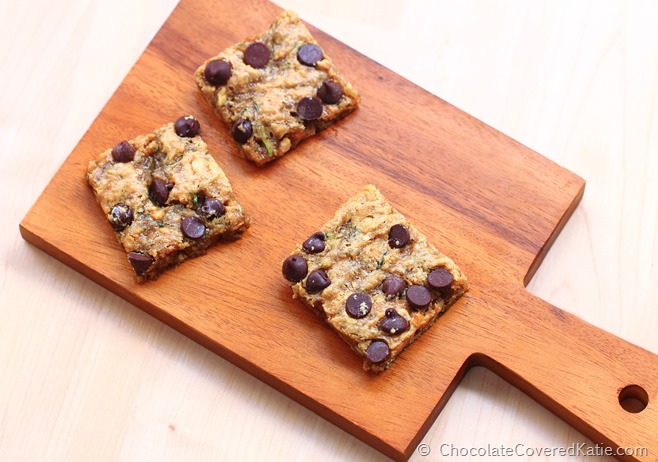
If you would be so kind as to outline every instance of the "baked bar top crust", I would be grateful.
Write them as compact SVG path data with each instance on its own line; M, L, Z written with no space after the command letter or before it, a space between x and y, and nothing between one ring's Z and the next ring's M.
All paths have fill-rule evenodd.
M374 186L369 185L339 209L333 219L296 248L283 264L283 274L291 283L294 298L299 298L326 320L364 360L363 369L380 372L388 368L398 355L435 321L437 317L451 305L466 291L468 286L466 278L452 260L435 249L417 229L385 199Z
M206 144L198 134L200 129L199 123L191 116L185 116L150 133L131 140L124 140L88 164L86 178L119 241L128 254L128 258L140 282L146 279L155 279L165 268L176 265L188 258L202 253L211 244L219 239L232 239L237 237L249 226L249 220L235 197L227 177L211 155Z
M195 80L202 93L229 128L244 157L260 166L283 155L300 142L345 116L357 107L360 97L352 85L345 80L294 12L286 11L276 19L269 29L260 36L248 39L227 49L203 63L195 72Z

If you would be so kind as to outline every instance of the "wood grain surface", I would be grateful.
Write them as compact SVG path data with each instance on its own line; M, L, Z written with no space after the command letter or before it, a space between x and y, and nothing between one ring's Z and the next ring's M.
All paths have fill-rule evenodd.
M656 455L658 372L656 356L614 337L526 293L525 286L580 199L584 183L580 178L317 30L311 31L364 96L359 111L265 169L258 169L237 158L231 140L198 93L189 75L206 56L266 27L279 8L256 1L242 9L228 2L210 10L200 8L200 0L183 0L21 223L23 237L72 267L392 457L400 459L409 457L469 366L484 364L596 441L615 446L645 446ZM362 373L357 357L299 303L293 301L279 271L281 261L291 248L331 216L334 209L366 183L374 183L437 247L455 259L469 277L473 290L398 360L392 369L378 378ZM187 112L201 120L204 136L255 224L239 242L214 247L206 256L190 261L153 283L141 286L135 285L121 248L116 244L83 178L85 163L118 140L144 133ZM632 383L647 391L650 405L640 414L627 413L618 404L619 390ZM246 13L256 8L264 13L257 18ZM223 8L245 13L225 15Z

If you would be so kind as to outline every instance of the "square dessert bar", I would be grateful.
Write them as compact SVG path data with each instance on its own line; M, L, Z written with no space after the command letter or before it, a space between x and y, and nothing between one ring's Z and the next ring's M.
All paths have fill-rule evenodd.
M352 85L345 80L294 12L287 11L277 18L268 30L258 37L248 39L229 48L208 60L196 70L195 79L202 93L228 127L243 156L258 165L262 165L283 155L302 141L347 115L357 107L360 97Z
M149 134L119 143L88 164L86 179L92 188L103 211L125 251L139 281L156 278L165 269L204 252L206 248L219 239L235 239L249 226L249 220L235 197L227 177L211 155L206 144L199 135L200 125L193 116L183 116L174 123L169 123Z
M467 290L468 284L466 278L452 260L435 249L418 230L393 207L374 186L369 185L340 208L334 218L295 249L282 265L283 276L290 281L294 299L299 298L323 318L363 359L363 369L380 372L388 368L400 353L433 324L435 320Z

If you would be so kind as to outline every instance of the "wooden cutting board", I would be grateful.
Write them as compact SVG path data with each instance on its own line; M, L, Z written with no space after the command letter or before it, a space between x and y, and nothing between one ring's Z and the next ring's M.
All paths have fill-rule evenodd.
M391 457L401 460L409 457L469 367L482 364L514 384L595 441L616 447L645 446L649 454L636 460L658 460L658 357L596 328L526 292L524 287L584 193L584 180L310 26L311 32L363 96L358 111L267 167L257 168L237 157L234 143L196 88L191 73L209 56L268 27L280 8L260 0L182 0L22 222L20 230L26 240L267 383ZM336 208L368 183L372 183L442 251L453 258L469 278L472 290L398 359L390 370L377 376L362 372L360 358L299 301L292 300L289 287L280 274L281 262L293 248L332 216ZM239 200L253 219L253 225L240 241L215 246L204 256L187 262L153 282L138 286L124 255L83 177L87 163L116 142L146 133L189 112L201 121L202 135L231 181Z

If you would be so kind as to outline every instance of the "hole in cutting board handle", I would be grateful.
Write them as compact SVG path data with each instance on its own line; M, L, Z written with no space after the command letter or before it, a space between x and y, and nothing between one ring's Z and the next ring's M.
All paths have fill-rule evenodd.
M643 411L648 406L648 394L643 388L637 385L629 385L620 390L618 397L621 407L629 413L638 413Z

